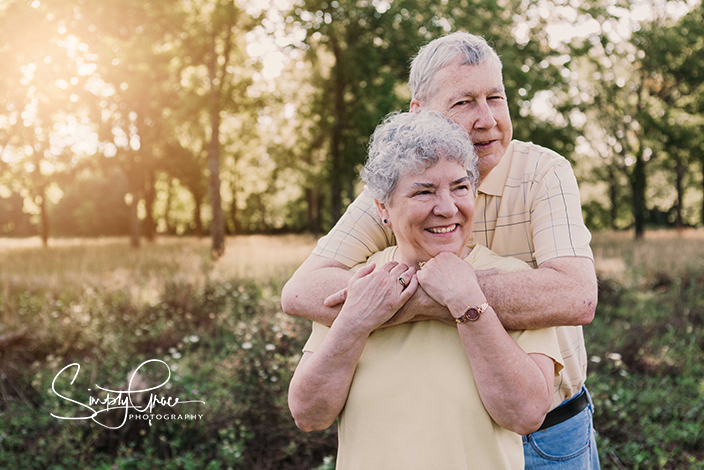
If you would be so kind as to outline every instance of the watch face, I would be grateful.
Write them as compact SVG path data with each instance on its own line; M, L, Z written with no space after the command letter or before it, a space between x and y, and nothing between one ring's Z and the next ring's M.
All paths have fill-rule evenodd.
M475 321L479 319L480 315L479 311L475 308L474 307L467 309L467 310L465 314L468 321Z

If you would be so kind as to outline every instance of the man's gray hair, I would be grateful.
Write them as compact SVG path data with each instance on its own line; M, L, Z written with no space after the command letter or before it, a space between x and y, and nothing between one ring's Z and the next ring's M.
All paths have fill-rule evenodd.
M368 158L360 176L365 183L373 198L387 205L400 178L411 172L421 173L436 164L441 157L457 161L467 172L474 190L479 178L476 155L468 133L462 126L446 118L435 110L426 110L419 112L398 112L388 115L377 127L370 140Z
M461 65L478 65L489 59L494 59L501 68L503 66L497 53L482 37L463 32L456 32L436 39L421 47L411 64L409 82L412 98L421 101L429 100L439 91L434 82L434 78L438 71L459 59Z

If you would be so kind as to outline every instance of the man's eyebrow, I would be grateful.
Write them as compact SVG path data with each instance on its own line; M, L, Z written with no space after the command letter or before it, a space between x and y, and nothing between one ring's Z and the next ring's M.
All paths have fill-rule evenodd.
M463 98L475 98L476 94L472 92L468 91L461 91L451 97L450 101L453 102L457 101ZM491 95L496 93L500 93L505 94L505 87L495 87L488 91L487 95Z

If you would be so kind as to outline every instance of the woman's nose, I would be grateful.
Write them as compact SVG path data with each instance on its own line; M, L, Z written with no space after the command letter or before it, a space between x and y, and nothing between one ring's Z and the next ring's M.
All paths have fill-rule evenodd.
M438 193L438 197L434 208L433 213L438 216L449 218L453 217L458 211L458 209L455 203L454 199L449 192L443 192Z

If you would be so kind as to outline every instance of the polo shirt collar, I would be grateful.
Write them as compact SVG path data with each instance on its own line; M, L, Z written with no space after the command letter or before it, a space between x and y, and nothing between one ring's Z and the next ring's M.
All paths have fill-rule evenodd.
M506 152L496 167L492 169L486 177L480 184L478 188L478 192L493 196L501 196L505 187L513 155L514 143L512 140Z

